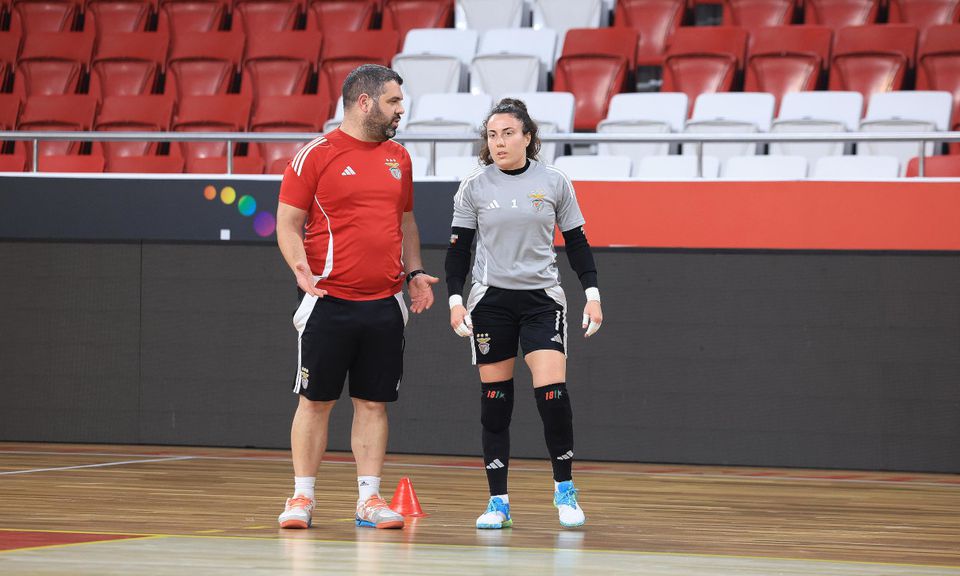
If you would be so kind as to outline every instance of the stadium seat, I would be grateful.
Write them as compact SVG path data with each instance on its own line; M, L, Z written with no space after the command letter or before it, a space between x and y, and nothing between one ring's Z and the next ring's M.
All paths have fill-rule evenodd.
M136 95L156 92L159 87L159 79L165 63L168 49L168 38L164 34L156 32L128 32L101 34L93 59L89 89L89 93L99 97Z
M377 0L319 0L312 3L308 12L308 29L317 30L325 34L340 32L348 32L366 30L370 28L378 4Z
M621 133L634 134L683 132L688 108L687 96L682 93L636 93L615 95L611 102L607 117L598 124L597 133ZM661 156L671 153L671 148L678 148L668 143L600 143L597 152L602 155L612 155L627 156L632 159L634 170L638 171L641 165L640 160L647 156Z
M294 95L290 96L272 96L262 97L256 107L250 123L250 132L304 132L313 134L299 142L258 142L259 154L269 172L273 173L274 167L279 164L284 167L302 146L312 139L313 135L322 131L329 104L323 97L314 95Z
M623 180L629 179L632 171L632 163L629 157L621 156L607 156L578 155L574 156L561 156L556 158L554 166L566 174L571 180L590 181Z
M260 99L265 97L304 94L316 72L322 41L321 33L313 31L282 31L248 36L241 83L241 93L252 95L255 109ZM325 104L329 107L329 102L324 100Z
M471 30L443 29L410 29L404 41L403 50L392 58L392 67L404 80L404 86L414 99L425 93L459 92L467 87L467 71L476 53L478 40L478 32Z
M789 25L793 21L796 3L792 0L723 0L723 25L742 27L752 33L764 27Z
M85 20L84 26L85 30L90 30L92 26L97 35L136 32L144 32L150 23L153 6L153 2L146 0L90 0L87 4L84 18Z
M511 92L523 92L542 91L547 89L549 74L553 71L557 41L556 31L547 29L516 28L487 30L481 38L477 54L470 67L470 92L475 93L488 93L496 99L499 95Z
M600 0L532 0L532 28L537 29L550 28L558 34L558 43L557 50L558 54L563 53L563 49L566 39L566 34L570 29L597 28L605 24L603 4ZM635 55L635 43L632 51Z
M174 35L168 61L168 71L164 93L176 95L178 99L190 96L225 94L230 90L234 82L234 78L243 56L245 39L243 34L232 32L187 32Z
M832 39L832 29L816 26L778 26L754 30L750 36L750 44L745 72L745 91L771 93L775 96L777 110L784 93L816 90L829 62Z
M196 132L241 132L246 131L250 116L251 100L247 95L209 95L205 96L186 96L179 100L177 114L172 126L173 131ZM226 158L227 143L221 142L181 142L179 147L171 146L171 153L178 149L185 159L187 172L196 172L195 160L204 158L213 157Z
M666 180L691 180L699 178L714 179L719 177L720 164L717 158L708 156L702 158L701 173L698 177L698 157L690 155L675 155L671 156L648 156L641 159L639 168L635 171L638 179L659 181Z
M343 81L351 70L362 64L371 63L389 66L398 49L400 36L397 32L388 30L365 30L352 32L331 33L325 35L321 54L318 83L318 93L326 97L331 102L335 102L341 91Z
M416 180L427 176L427 171L429 160L418 156L411 156L412 175L415 181Z
M863 104L863 96L857 92L839 92L822 91L818 92L792 92L784 95L778 115L771 129L773 133L796 132L845 132L858 130ZM818 159L824 156L841 155L847 150L852 150L852 145L841 142L824 142L814 143L805 142L801 143L770 143L770 154L801 156L806 157L810 166L814 165Z
M523 25L526 8L524 0L456 0L454 11L454 24L456 28L476 30L480 32L504 28L519 28Z
M453 180L461 180L468 175L480 167L479 158L476 154L466 156L447 156L437 158L437 164L435 174L438 177Z
M161 95L129 95L127 96L109 96L103 99L100 111L94 125L95 130L100 131L152 132L164 132L170 130L174 105L172 98ZM115 157L152 155L156 153L159 142L105 142L101 143L104 156L109 160Z
M226 156L212 156L206 157L186 158L185 173L198 174L225 174L228 172L227 167L227 160ZM262 174L264 171L263 161L257 156L242 156L234 155L232 171L233 174Z
M638 31L638 41L636 58L638 66L662 66L668 40L682 24L686 14L687 0L617 0L616 9L615 26L625 26Z
M863 94L865 106L869 104L870 97L876 92L900 90L904 88L904 80L914 63L917 41L917 29L910 25L875 25L843 28L837 31L829 78L829 90L853 90Z
M683 27L677 30L667 51L664 63L662 92L683 92L687 94L692 107L698 96L703 93L731 91L744 62L747 42L747 32L741 29L732 27Z
M155 155L133 156L107 158L105 171L116 173L155 173L159 174L183 172L185 163L183 158L179 156Z
M829 156L818 159L809 178L817 180L842 180L846 181L869 180L883 180L896 179L899 175L899 163L897 158L888 156Z
M920 44L916 86L918 90L941 90L950 92L953 96L952 130L960 130L960 24L931 27ZM960 154L960 143L955 143L950 146L952 153Z
M72 94L77 92L89 66L93 48L93 35L76 32L36 32L28 35L25 39L16 70L14 82L14 91L24 97L46 95Z
M161 3L158 18L158 31L165 32L174 37L184 33L191 33L212 32L222 30L226 20L230 0L215 0L211 1L195 0L172 0Z
M836 31L843 27L868 25L877 21L880 0L804 0L804 22L808 25L826 26Z
M36 0L16 2L11 13L10 29L25 35L44 32L67 32L76 30L77 19L82 10L83 0L68 0L64 1L50 0Z
M21 46L21 36L19 32L7 31L0 34L0 92L5 92L9 91L12 85L15 66L18 58Z
M38 160L38 172L64 173L103 173L105 166L105 160L103 156L99 155L90 155L69 154L65 155L41 155Z
M0 172L23 172L31 169L31 166L28 166L27 143L22 141L12 142L13 148L10 153L3 153L0 149Z
M87 131L92 129L97 109L97 99L93 96L70 94L72 95L33 96L26 99L19 121L18 130L25 131ZM82 143L74 141L46 141L39 144L39 155L62 155L78 153Z
M865 117L860 125L860 132L914 132L945 131L949 130L952 105L952 96L949 92L935 91L900 91L875 94L871 100ZM896 156L901 166L905 168L909 159L918 154L920 144L916 142L860 142L857 146L857 155ZM924 148L924 155L931 156L942 146L938 143L928 143Z
M926 30L934 26L952 24L960 22L960 0L889 0L888 15L888 23L902 23L915 25L919 28L921 44L925 36Z
M297 25L300 14L300 6L298 2L273 0L255 1L246 0L235 4L232 14L233 16L232 31L243 30L247 35L256 34L263 34L294 30Z
M787 156L771 155L769 156L736 156L728 159L723 170L723 178L727 179L748 181L759 180L799 180L807 178L808 163L806 158L801 156Z
M943 177L956 178L960 177L960 155L948 155L944 156L926 157L924 160L924 177ZM909 160L906 171L906 177L919 177L919 158L915 157Z
M514 93L507 96L523 101L527 107L529 115L538 125L538 134L567 133L573 131L575 100L573 94L560 92L531 92L529 93ZM556 158L558 150L561 146L556 143L542 142L539 157L543 162L550 163Z
M594 131L599 121L606 116L609 103L614 94L621 92L628 84L635 67L635 48L637 44L637 32L630 28L605 28L601 29L577 29L568 31L562 54L556 63L554 91L574 93L576 101L574 129Z
M701 94L695 103L693 115L684 128L685 133L745 133L768 132L773 121L775 101L770 93L711 93ZM745 156L754 154L762 149L763 144L743 143L706 143L702 145L704 155L718 158L722 165L726 165L726 160L734 156ZM698 145L692 143L683 145L683 154L696 154Z
M386 0L383 5L382 20L382 29L398 32L401 42L410 30L420 28L446 28L452 26L453 20L453 0Z
M417 102L411 118L406 127L406 132L464 133L475 136L493 104L489 95L457 94L425 94ZM444 143L436 144L436 157L447 156L465 156L477 153L476 143L480 138L472 138L470 142L458 143ZM430 159L431 155L431 143L411 143L407 145L411 154Z
M0 130L6 130L11 131L16 128L22 106L22 101L19 95L11 94L0 94ZM0 148L2 148L2 143L0 143Z

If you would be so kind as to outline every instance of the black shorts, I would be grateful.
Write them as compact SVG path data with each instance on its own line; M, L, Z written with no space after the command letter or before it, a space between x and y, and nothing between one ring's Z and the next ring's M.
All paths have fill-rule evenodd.
M472 343L474 364L489 364L516 357L519 343L524 355L537 350L555 350L566 353L565 345L567 336L566 303L562 288L558 286L545 289L523 290L511 290L475 284L468 298L468 307L473 325Z
M346 379L349 374L349 395L354 398L379 402L392 402L397 400L403 369L404 332L407 316L407 310L400 294L383 299L367 301L353 301L336 298L328 295L322 298L306 296L300 291L300 304L294 315L294 325L299 333L299 367L293 391L315 401L331 401L340 397Z

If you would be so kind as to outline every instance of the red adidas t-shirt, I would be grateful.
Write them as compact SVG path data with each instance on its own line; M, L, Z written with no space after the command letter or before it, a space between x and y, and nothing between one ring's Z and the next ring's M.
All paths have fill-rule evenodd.
M405 271L401 259L402 245L401 216L413 209L411 161L405 148L392 140L384 142L364 142L347 135L338 128L311 142L300 151L286 168L281 185L279 201L308 212L305 228L304 245L309 265L314 275L321 277L316 285L335 297L351 300L372 300L392 296L401 290Z

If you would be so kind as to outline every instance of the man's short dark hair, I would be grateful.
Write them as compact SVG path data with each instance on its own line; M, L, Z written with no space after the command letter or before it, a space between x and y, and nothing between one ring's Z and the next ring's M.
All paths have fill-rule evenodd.
M342 94L345 109L353 106L361 94L365 93L376 99L383 93L385 84L392 81L402 86L403 80L399 74L390 68L374 64L364 64L351 71L344 81L342 88Z

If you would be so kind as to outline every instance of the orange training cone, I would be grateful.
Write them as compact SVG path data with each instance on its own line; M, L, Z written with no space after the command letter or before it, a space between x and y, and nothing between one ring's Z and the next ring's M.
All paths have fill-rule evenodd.
M419 502L409 477L402 477L399 482L396 490L390 502L390 509L405 516L414 517L429 516L422 509Z

